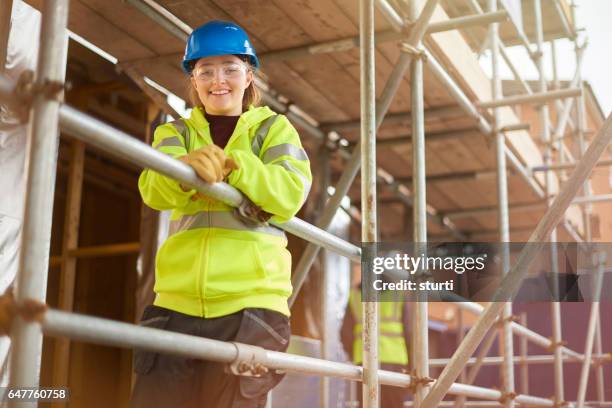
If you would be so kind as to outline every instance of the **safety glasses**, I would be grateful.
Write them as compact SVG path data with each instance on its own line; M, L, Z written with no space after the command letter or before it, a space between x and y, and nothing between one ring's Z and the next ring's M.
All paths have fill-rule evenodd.
M193 76L197 81L206 82L210 82L219 76L225 79L235 79L246 73L247 69L246 64L234 63L226 64L219 66L201 66L193 71Z

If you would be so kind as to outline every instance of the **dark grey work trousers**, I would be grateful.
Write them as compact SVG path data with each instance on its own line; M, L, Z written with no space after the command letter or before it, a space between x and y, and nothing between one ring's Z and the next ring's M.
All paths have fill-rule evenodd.
M272 371L260 377L249 377L235 376L227 372L226 364L152 352L136 349L134 356L134 368L137 376L133 391L131 404L132 408L264 408L268 392L282 379L283 375ZM289 319L280 313L264 309L245 309L233 314L217 318L206 319L187 315L152 305L145 309L140 325L155 328L223 341L232 341L259 346L273 351L287 351L290 334Z

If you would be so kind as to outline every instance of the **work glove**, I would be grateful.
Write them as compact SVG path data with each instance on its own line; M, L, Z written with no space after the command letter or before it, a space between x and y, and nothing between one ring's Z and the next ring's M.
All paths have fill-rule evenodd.
M227 157L221 148L212 144L193 151L186 155L179 158L179 159L193 168L198 176L209 183L221 182L228 176L231 171L239 168L234 160Z

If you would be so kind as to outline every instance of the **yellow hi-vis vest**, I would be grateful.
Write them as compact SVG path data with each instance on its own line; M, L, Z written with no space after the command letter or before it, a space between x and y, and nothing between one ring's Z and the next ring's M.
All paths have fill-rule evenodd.
M380 363L408 365L408 353L404 333L402 316L403 302L379 302L379 330L378 334L379 354L379 359ZM356 323L353 329L353 362L356 364L363 364L362 352L363 348L362 331L363 324L361 294L360 290L353 288L350 293L349 298L350 309L355 319Z
M273 226L264 226L246 222L231 207L213 199L193 199L197 190L183 191L177 181L147 168L139 177L139 187L143 200L148 206L158 210L172 210L169 237L159 249L156 257L155 305L190 315L209 318L223 316L248 308L264 308L290 316L287 300L291 292L291 257L286 248L287 240L284 231ZM224 149L227 156L233 158L240 168L229 174L227 182L247 196L252 202L272 216L271 221L284 222L293 217L303 204L309 191L312 180L308 158L302 146L297 132L284 115L277 115L267 107L250 107L239 119L232 135ZM166 154L176 158L212 143L209 124L200 108L194 108L189 118L161 125L155 130L153 147Z

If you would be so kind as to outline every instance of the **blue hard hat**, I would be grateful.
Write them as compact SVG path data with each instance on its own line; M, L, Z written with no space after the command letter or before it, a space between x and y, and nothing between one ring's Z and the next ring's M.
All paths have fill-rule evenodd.
M238 25L230 22L220 21L211 21L194 30L189 37L187 41L184 57L182 62L183 68L186 73L191 73L193 62L205 57L225 55L242 55L248 57L252 66L259 68L259 62L254 49L245 31Z

